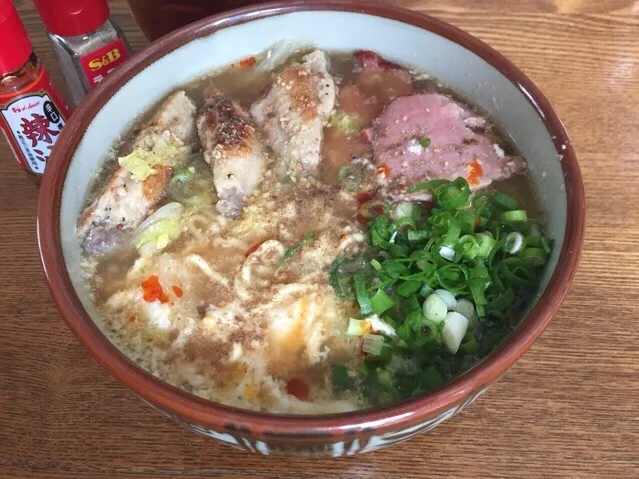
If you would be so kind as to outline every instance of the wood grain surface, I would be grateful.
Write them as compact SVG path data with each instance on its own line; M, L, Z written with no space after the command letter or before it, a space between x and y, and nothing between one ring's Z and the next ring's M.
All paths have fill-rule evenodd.
M385 451L339 460L311 460L264 457L239 452L192 433L161 416L109 376L77 342L60 317L49 294L40 268L35 231L38 186L14 163L7 143L0 142L0 478L127 478L202 477L252 478L487 477L639 477L639 186L639 0L404 0L394 2L444 19L487 42L517 64L546 94L571 133L584 177L587 197L587 231L581 265L570 293L550 328L509 373L463 413L433 431ZM60 75L31 0L14 0L39 55L60 85ZM122 26L136 51L147 44L134 22L125 0L110 1L114 19Z

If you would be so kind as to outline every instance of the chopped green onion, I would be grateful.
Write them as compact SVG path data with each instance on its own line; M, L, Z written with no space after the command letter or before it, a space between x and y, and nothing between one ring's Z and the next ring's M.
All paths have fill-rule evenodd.
M353 279L355 288L356 298L360 308L360 313L365 316L373 312L371 303L371 299L368 293L365 282L364 276L360 275L355 275Z
M484 312L484 305L486 304L485 291L489 285L491 280L490 276L486 267L481 264L478 264L470 270L469 277L469 287L479 316L483 316Z
M411 193L428 190L432 190L440 186L451 183L449 180L441 179L433 179L435 180L430 180L423 182L418 183L413 186L408 188L406 192Z
M530 231L530 236L536 237L540 237L541 235L541 233L537 224L533 223L531 226Z
M454 218L460 226L463 233L469 234L474 232L478 218L478 215L462 210L458 210L455 214Z
M517 232L512 232L507 235L505 244L504 248L509 254L514 254L520 251L524 245L524 238L522 234Z
M486 304L486 310L490 312L502 310L507 308L514 303L516 296L512 288L508 288L505 292L498 295L497 297Z
M407 229L412 230L416 228L416 224L414 219L410 216L406 217L404 217L397 220L394 223L398 229L403 228Z
M425 297L429 295L433 290L428 284L424 284L420 290L419 293L420 296Z
M430 390L440 386L444 384L444 380L442 375L436 366L431 365L422 372L420 378L420 383L425 389Z
M394 217L396 221L402 218L411 217L412 219L413 209L413 203L409 202L403 202L398 204L395 208L394 213Z
M404 312L411 312L415 310L421 310L421 306L417 297L417 296L412 295L414 296L409 296L402 304Z
M475 237L478 247L476 257L480 259L487 259L492 249L496 242L489 233L483 232L485 233L476 233Z
M457 299L457 303L454 309L457 312L461 314L471 321L472 321L475 316L475 309L472 302L464 298Z
M534 266L541 266L545 264L548 260L548 256L546 252L542 249L536 248L527 248L522 252L522 257L529 265Z
M352 387L352 382L348 374L348 370L345 366L337 364L331 364L331 370L332 386L334 391L339 392L346 391Z
M460 236L461 231L461 227L459 225L456 221L452 221L441 245L451 248L456 244Z
M396 304L382 289L379 289L375 295L371 299L370 297L370 302L372 309L375 314L380 315L390 308ZM361 304L360 307L361 310Z
M409 313L406 318L405 323L409 325L412 329L416 331L420 331L422 327L423 320L424 318L420 310L414 310Z
M455 250L447 246L441 246L439 250L439 255L443 258L449 261L453 261L454 260L456 255Z
M419 291L423 283L419 281L408 280L396 286L396 292L401 296L407 297L412 295Z
M467 285L467 281L469 274L468 266L456 264L447 264L436 270L435 275L440 286L446 290L459 294L466 293L468 290Z
M404 322L403 324L398 327L396 331L401 340L409 346L412 346L415 341L417 335L415 331L412 329L408 323Z
M443 341L444 343L451 353L456 354L468 327L469 322L467 318L456 312L448 312L445 318L444 325L442 332Z
M352 318L349 321L348 330L347 328L346 334L350 336L364 336L372 332L372 326L369 320L360 320Z
M280 266L290 258L298 253L317 236L317 232L311 232L302 239L298 244L293 247L289 248L285 253L282 259L279 264Z
M384 336L376 334L369 334L364 337L362 348L362 351L367 354L372 354L370 355L376 356L380 355L385 344L385 340Z
M499 274L505 282L511 283L517 286L530 287L534 286L537 278L535 272L528 262L518 257L510 257L503 260L499 263Z
M419 139L418 142L423 148L425 148L429 147L431 143L431 139L427 137L423 137Z
M436 294L432 294L427 297L423 305L423 313L426 319L435 323L439 323L443 322L446 316L448 308L445 302L441 297Z
M525 223L528 219L527 214L525 210L512 210L501 213L500 219L508 223Z
M374 355L370 354L365 357L365 362L369 363L375 363L378 365L381 363L386 364L391 360L392 356L392 348L388 345L384 345L379 355Z
M471 337L468 341L462 343L460 347L461 350L466 354L473 355L471 354L476 354L479 350L479 344L475 337Z
M500 192L495 192L492 197L492 203L497 206L504 209L509 210L515 210L519 208L519 202L512 197L504 193Z
M435 194L440 207L446 210L452 210L465 206L470 196L470 189L466 180L460 177L447 185L441 185L436 189Z
M416 242L423 241L427 240L430 236L430 230L426 229L420 229L418 230L409 230L407 233L407 238L409 242Z
M377 379L380 385L384 387L385 388L392 388L393 384L392 377L391 373L388 370L384 369L379 369L377 372Z
M422 322L420 332L422 338L425 342L429 342L434 340L439 337L438 325L428 320L424 319Z
M455 295L449 291L442 289L438 289L434 291L434 294L440 297L445 303L448 310L452 310L456 307L457 301Z
M460 238L455 246L455 250L465 259L472 260L476 258L479 252L479 246L475 236L471 235L465 235Z

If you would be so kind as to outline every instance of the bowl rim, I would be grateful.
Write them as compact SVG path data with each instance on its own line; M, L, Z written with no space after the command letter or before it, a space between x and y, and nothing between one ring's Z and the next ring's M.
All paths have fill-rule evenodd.
M585 214L584 187L573 147L565 128L548 101L530 79L502 55L486 44L454 26L418 12L386 4L356 0L311 0L260 4L212 16L186 26L161 38L136 54L106 79L101 87L89 95L68 121L54 149L43 178L38 206L37 231L42 265L50 290L60 312L75 335L96 360L113 376L143 399L180 419L220 431L242 430L260 436L265 433L271 437L323 437L371 429L382 431L402 428L425 420L456 405L486 387L503 374L527 351L534 341L547 327L560 306L576 271L583 241ZM75 292L66 269L61 245L60 224L60 198L72 156L94 116L117 90L147 66L180 46L224 28L264 18L302 11L337 11L361 13L391 19L422 28L452 41L471 51L494 67L521 91L539 115L553 139L557 152L561 152L567 203L566 227L563 246L554 272L544 292L519 328L477 366L447 383L438 390L387 406L339 414L317 415L297 415L257 412L224 405L191 395L155 377L132 362L111 343L89 316Z

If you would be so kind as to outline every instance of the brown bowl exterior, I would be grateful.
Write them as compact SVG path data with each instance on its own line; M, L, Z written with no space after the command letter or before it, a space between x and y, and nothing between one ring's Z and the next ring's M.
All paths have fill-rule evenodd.
M545 329L558 309L575 274L583 241L585 213L583 184L573 147L562 124L546 99L530 80L510 62L487 45L455 27L425 15L392 6L362 1L327 1L314 0L305 2L285 2L266 4L211 17L183 28L159 40L135 56L106 79L103 86L88 97L70 119L55 147L42 184L38 216L38 233L42 264L52 294L61 313L74 333L98 362L122 383L158 410L195 431L240 449L265 454L332 456L372 451L396 443L433 428L465 407L511 367ZM144 68L169 52L199 37L206 36L219 29L257 19L298 11L316 11L321 10L361 12L414 25L456 42L494 66L527 96L553 138L558 152L562 151L567 201L567 213L564 243L555 272L545 291L522 325L503 344L476 367L429 394L386 407L336 415L314 416L277 415L237 409L192 396L156 378L131 362L103 335L84 309L75 293L65 267L60 238L60 198L71 158L88 125L113 93Z

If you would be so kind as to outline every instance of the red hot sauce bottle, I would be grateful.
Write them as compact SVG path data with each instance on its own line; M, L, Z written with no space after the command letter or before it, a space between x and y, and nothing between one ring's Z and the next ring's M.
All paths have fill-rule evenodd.
M26 170L41 176L44 172L49 155L65 124L69 114L66 104L54 87L46 71L34 53L30 39L13 5L11 0L0 0L0 125L18 162Z

